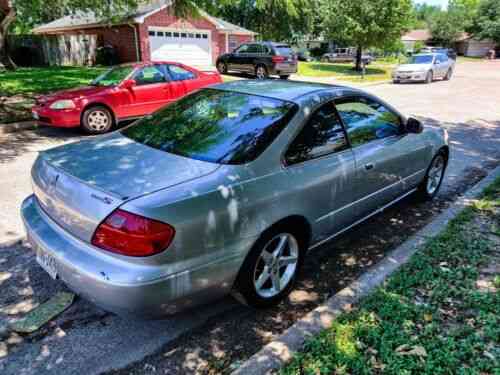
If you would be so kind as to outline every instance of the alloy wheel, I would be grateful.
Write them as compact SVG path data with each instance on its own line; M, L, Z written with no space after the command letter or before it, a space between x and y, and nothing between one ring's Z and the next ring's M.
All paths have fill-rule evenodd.
M426 187L427 193L429 195L433 195L439 187L444 173L445 165L445 161L443 155L438 155L434 160L429 170L428 175Z
M286 289L294 277L297 269L299 258L299 246L297 241L294 236L288 233L281 233L270 240L265 246L256 264L254 272L254 285L256 293L263 298L271 298L279 294Z

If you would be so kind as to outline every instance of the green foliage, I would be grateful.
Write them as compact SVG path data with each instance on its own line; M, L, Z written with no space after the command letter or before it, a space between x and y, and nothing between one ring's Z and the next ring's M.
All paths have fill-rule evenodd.
M500 0L482 0L479 6L475 23L474 28L477 33L476 35L480 38L485 39L491 39L500 44Z
M324 0L321 5L320 11L323 16L322 25L327 36L336 41L341 40L362 49L372 47L377 47L382 48L399 40L402 34L408 27L412 18L412 4L411 0L382 0L360 1L328 0ZM359 65L362 55L358 53L357 65Z
M485 212L470 208L457 217L440 236L431 240L404 266L381 287L361 302L359 307L341 315L332 326L307 343L303 352L296 355L291 364L282 370L282 374L423 374L498 374L500 366L500 292L481 292L476 286L479 270L493 260L493 244L474 225L474 220ZM485 194L484 200L491 201L494 206L500 201L500 178Z

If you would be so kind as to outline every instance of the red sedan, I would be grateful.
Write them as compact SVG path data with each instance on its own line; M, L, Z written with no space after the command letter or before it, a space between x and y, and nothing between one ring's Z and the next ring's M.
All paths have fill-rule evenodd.
M81 127L89 133L94 134L104 133L110 130L113 126L121 121L137 118L149 114L195 90L214 84L222 82L220 75L215 72L203 72L178 63L168 62L156 62L119 65L109 70L91 82L91 86L58 92L41 98L32 109L33 117L41 124L57 127Z

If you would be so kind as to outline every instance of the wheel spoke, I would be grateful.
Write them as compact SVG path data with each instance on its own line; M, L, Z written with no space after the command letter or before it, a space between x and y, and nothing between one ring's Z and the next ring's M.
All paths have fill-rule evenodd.
M278 262L279 268L281 268L288 265L293 264L297 262L297 257L295 256L288 256L284 257L281 257Z
M281 290L281 282L280 277L278 272L272 272L271 274L271 278L274 290L277 292L280 292Z
M273 255L275 258L279 258L283 252L284 249L288 241L288 239L286 235L283 235L280 239L278 246L277 245L275 252L274 250Z
M268 266L265 266L261 274L258 278L255 283L255 286L257 290L260 290L268 279L270 278L271 274L269 270Z

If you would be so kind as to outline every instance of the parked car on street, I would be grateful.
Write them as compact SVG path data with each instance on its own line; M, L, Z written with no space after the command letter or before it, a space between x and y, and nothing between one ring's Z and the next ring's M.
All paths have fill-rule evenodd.
M214 84L223 82L218 72L203 72L179 63L169 62L156 62L154 63L139 63L120 65L112 68L91 82L89 86L80 88L62 91L39 98L32 109L32 113L35 120L44 125L67 128L81 127L90 134L99 134L108 132L121 121L139 118L149 114L195 90Z
M226 74L232 71L252 74L258 79L265 79L272 75L276 75L283 79L288 79L291 74L297 73L298 67L297 56L291 47L287 44L271 42L255 42L240 45L234 52L222 55L217 59L216 66L220 74Z
M321 58L321 62L340 63L350 63L356 61L356 48L338 48L331 52L323 54ZM374 57L368 54L362 54L362 60L366 66L375 61Z
M297 59L300 61L306 62L310 62L314 60L313 59L308 51L301 51L297 53Z
M313 250L414 192L424 199L435 198L442 182L449 155L447 132L441 128L424 127L417 119L405 117L387 103L365 92L352 88L301 82L248 80L228 83L199 90L119 131L41 152L32 169L33 194L23 202L21 210L27 233L40 265L55 279L60 279L77 293L107 310L122 314L160 315L207 302L232 292L252 306L265 307L279 302L292 290L305 257L314 255Z
M407 63L400 65L392 72L393 83L408 82L421 82L430 83L439 78L446 80L450 80L452 77L455 65L454 60L450 59L447 55L438 53L433 53L429 54L418 54L410 57Z

